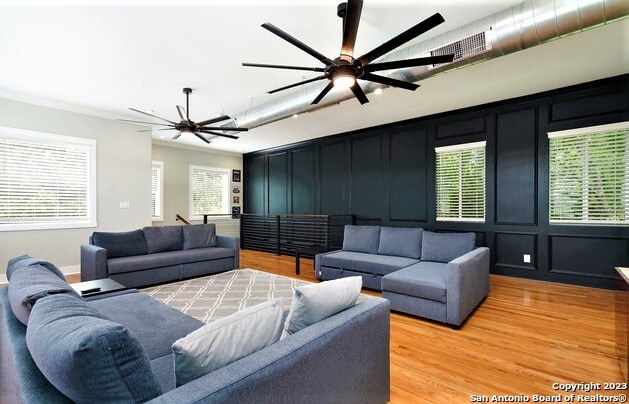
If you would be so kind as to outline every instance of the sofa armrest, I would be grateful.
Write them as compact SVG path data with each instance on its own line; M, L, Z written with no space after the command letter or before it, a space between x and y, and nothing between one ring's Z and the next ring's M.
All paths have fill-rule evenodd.
M489 292L489 278L490 256L488 247L479 247L451 261L447 265L447 324L460 325Z
M321 257L327 255L337 253L344 250L333 250L335 251L331 251L323 253L316 254L314 258L314 264L315 274L317 278L318 278L321 265Z
M240 266L240 237L223 236L217 235L217 239L218 247L225 248L229 248L234 249L234 269L238 269Z
M86 281L107 278L108 276L107 261L107 250L101 247L93 245L81 245L80 251L81 259L81 281Z

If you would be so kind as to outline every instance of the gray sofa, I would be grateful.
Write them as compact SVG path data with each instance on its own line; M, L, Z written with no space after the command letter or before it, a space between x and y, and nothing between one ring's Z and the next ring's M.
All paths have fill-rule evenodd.
M349 276L361 276L365 287L382 291L382 296L390 301L392 309L398 311L446 323L457 329L486 296L489 290L489 249L485 247L475 247L475 233L434 233L418 228L398 228L374 226L349 226L345 226L343 249L320 254L315 257L315 274L321 281Z
M90 398L74 400L80 402L220 403L384 403L390 399L389 358L389 302L380 298L367 299L350 308L318 322L261 350L179 387L175 387L174 367L171 346L175 340L202 326L201 322L134 289L98 296L89 301L74 294L55 272L41 265L35 264L15 270L8 286L0 288L0 403L70 403L68 396ZM99 322L110 324L107 332L94 338L97 342L111 334L125 336L131 343L122 344L113 338L102 355L91 352L78 367L72 368L86 345L82 340ZM133 390L144 396L127 401L115 396L117 387L103 388L122 377L125 381L122 391ZM113 363L108 358L122 354L124 358L135 357L134 365ZM23 325L24 314L20 309L20 292L23 303L31 301L30 316ZM17 316L11 305L17 301Z
M81 246L81 281L110 278L128 287L138 287L167 282L216 273L239 268L239 259L240 243L238 237L216 236L215 224L197 224L199 225L148 227L128 232L94 232L89 240L89 244Z

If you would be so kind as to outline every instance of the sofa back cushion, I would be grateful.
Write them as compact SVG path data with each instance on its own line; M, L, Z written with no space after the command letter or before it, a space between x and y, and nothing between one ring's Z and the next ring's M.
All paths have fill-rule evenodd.
M183 226L183 250L199 248L216 247L218 246L216 235L215 224L198 224L194 225Z
M183 235L182 226L157 226L155 227L145 227L142 229L145 238L148 251L149 254L153 253L179 250L183 250Z
M377 254L378 252L380 237L380 226L368 226L346 225L344 229L343 251L348 251L361 252L368 253Z
M16 318L26 326L28 323L31 312L35 304L39 299L49 295L66 293L78 297L78 295L65 279L61 279L47 268L41 265L32 265L30 266L20 267L13 272L8 288L8 293L9 303Z
M380 239L378 251L378 254L420 259L421 253L423 228L403 228L381 227Z
M475 233L436 233L424 231L422 238L422 249L421 260L446 263L475 249Z
M96 402L101 403L144 402L161 395L161 390L152 373L149 361L138 340L123 326L108 319L97 310L87 305L83 299L69 295L54 295L40 299L34 306L26 333L27 346L36 365L49 382L70 399L79 403Z
M59 268L53 264L47 261L37 258L32 257L28 255L22 255L11 259L8 261L6 277L10 282L13 272L19 268L26 267L32 265L40 265L44 267L55 274L61 279L65 281L65 277Z
M148 254L144 234L140 229L132 231L126 232L94 232L91 239L94 245L107 249L107 258L113 258Z

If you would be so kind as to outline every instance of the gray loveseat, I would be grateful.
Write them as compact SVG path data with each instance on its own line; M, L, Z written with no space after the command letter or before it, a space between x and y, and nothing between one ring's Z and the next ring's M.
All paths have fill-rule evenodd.
M475 247L475 233L434 233L418 228L398 228L374 226L360 226L346 225L344 235L343 249L316 255L315 260L315 274L319 279L326 280L350 276L361 276L365 287L382 291L382 296L391 301L391 309L445 323L457 328L487 295L489 288L489 249L485 247Z
M257 352L176 388L171 345L175 340L202 326L202 322L133 289L94 297L95 300L86 300L75 294L51 263L31 263L8 272L9 285L0 288L0 403L70 403L69 395L77 402L224 403L383 403L389 401L389 303L385 299L371 298L312 325Z
M138 287L216 273L239 268L239 259L240 243L238 237L216 236L215 224L200 224L196 225L152 227L148 227L128 232L94 232L89 240L89 244L81 246L81 280L85 281L109 277L128 287Z

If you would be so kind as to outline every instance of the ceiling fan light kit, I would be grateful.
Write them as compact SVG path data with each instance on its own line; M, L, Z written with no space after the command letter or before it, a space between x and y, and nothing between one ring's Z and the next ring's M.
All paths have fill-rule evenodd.
M444 55L392 61L380 63L370 63L375 60L433 28L445 21L439 13L433 15L356 59L353 54L363 4L363 0L349 0L337 6L337 15L343 19L343 35L340 56L332 60L270 23L262 24L262 27L319 60L325 67L313 67L251 63L241 63L246 67L273 68L278 69L303 70L324 73L316 77L269 91L270 94L324 79L329 79L328 84L310 104L318 104L333 87L350 89L361 104L369 102L364 92L358 83L358 79L413 91L420 85L376 74L374 72L436 64L449 63L453 61L455 55Z

